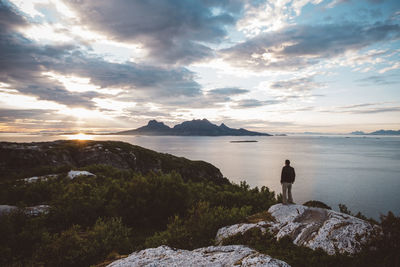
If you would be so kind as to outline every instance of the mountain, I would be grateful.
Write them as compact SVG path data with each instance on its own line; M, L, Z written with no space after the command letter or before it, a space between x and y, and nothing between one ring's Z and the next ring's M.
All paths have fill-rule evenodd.
M251 131L242 128L238 129L231 128L227 126L223 123L219 126L216 125L210 122L206 119L198 120L186 121L171 128L163 123L155 120L149 121L147 125L138 128L133 130L124 131L115 133L113 134L120 135L157 135L161 136L165 135L180 136L271 136L270 134Z
M145 135L170 135L172 129L168 126L166 125L162 122L158 122L155 120L150 120L146 126L142 126L134 130L123 131L114 134L128 135L132 134Z
M355 135L366 135L366 133L362 131L353 131L355 132L351 132L350 134Z
M357 131L350 133L353 135L400 135L400 130L382 130L384 129L376 131L370 133L366 133L361 131Z
M400 135L400 130L380 130L370 133L370 135Z

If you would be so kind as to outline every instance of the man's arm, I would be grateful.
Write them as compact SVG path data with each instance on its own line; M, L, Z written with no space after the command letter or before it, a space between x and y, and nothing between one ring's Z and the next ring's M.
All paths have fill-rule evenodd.
M295 172L295 170L292 166L293 172L293 183L294 183L296 175Z
M282 168L281 177L280 183L281 182L282 183L283 182L284 172L284 168Z

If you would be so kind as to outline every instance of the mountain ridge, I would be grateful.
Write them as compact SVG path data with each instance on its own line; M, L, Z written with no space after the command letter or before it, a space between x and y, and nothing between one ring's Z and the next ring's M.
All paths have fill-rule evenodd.
M362 131L355 131L350 133L350 134L355 135L400 135L400 130L385 130L381 129L370 133L366 133Z
M155 120L150 120L147 125L135 129L113 133L113 134L118 135L156 135L161 136L165 135L178 136L271 136L270 134L246 130L247 129L241 128L239 129L231 128L222 123L218 127L218 125L212 123L206 119L196 119L189 121L185 121L172 127L172 128L166 125L162 122L159 122Z

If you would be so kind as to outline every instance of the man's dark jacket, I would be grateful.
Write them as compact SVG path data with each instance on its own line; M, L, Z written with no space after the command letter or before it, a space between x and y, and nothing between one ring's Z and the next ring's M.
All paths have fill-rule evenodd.
M282 168L281 179L281 183L293 183L295 180L295 171L293 167L289 166L285 166Z

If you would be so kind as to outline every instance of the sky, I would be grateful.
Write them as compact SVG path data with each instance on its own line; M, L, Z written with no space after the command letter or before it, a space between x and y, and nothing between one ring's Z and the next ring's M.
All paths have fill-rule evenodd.
M274 1L252 0L96 0L0 0L0 132L79 131L113 131L138 128L154 118L171 126L187 120L206 118L217 125L224 122L227 126L274 133L281 132L293 133L302 132L347 133L358 130L369 132L381 129L400 129L400 0L278 0Z

